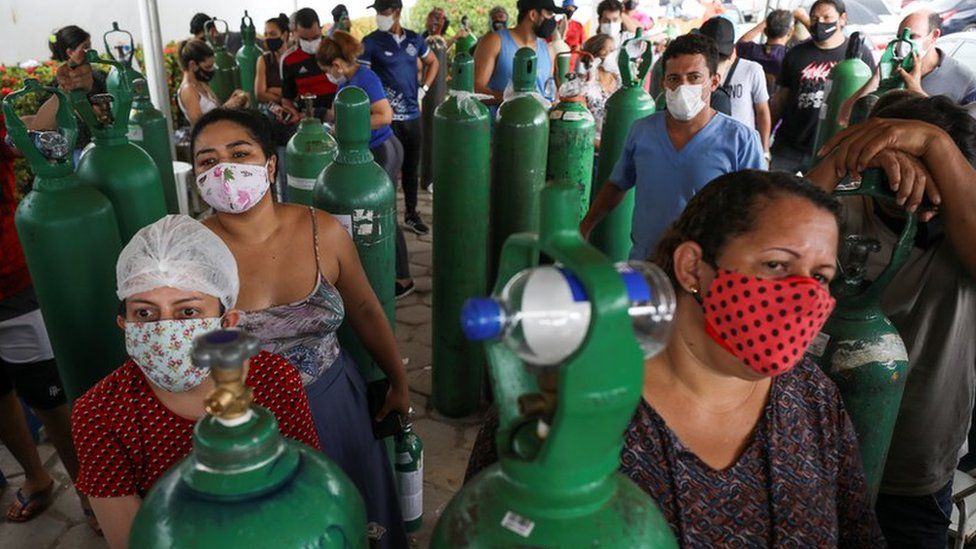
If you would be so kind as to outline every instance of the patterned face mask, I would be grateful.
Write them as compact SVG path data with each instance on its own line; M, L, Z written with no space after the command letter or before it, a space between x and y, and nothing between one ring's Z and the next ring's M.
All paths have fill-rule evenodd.
M216 211L226 213L242 213L254 207L264 196L268 192L270 185L267 167L259 165L231 163L220 163L197 176L197 184L202 198Z
M208 318L173 320L164 320L152 322L126 322L125 331L125 341L127 353L133 359L150 381L164 390L171 392L186 392L201 384L209 374L209 369L201 369L194 366L191 361L192 342L196 337L220 328L222 320L218 317Z
M824 287L811 277L793 276L780 279L765 279L720 269L701 302L705 315L706 333L721 346L757 373L767 376L777 376L789 371L801 360L806 349L827 320L836 302Z

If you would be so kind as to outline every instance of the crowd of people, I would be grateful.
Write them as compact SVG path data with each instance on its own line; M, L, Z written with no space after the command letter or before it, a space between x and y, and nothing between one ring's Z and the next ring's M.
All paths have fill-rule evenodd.
M583 100L596 119L596 153L609 99L622 85L620 70L638 31L664 43L644 88L660 91L659 112L634 122L610 177L599 189L579 227L584 239L629 192L634 192L631 259L654 261L666 271L678 294L675 328L664 351L646 362L642 399L625 433L620 469L655 500L682 546L946 547L953 477L973 422L976 387L976 253L969 244L976 227L976 71L949 57L937 46L942 18L929 11L913 12L900 23L918 47L913 71L898 70L905 88L882 96L865 122L849 127L814 151L814 137L831 69L849 54L844 0L817 0L807 12L774 10L738 40L730 20L712 16L688 34L672 36L640 11L636 1L601 0L590 37L573 0L519 0L514 20L503 6L488 11L488 31L474 40L474 89L493 110L509 97L516 50L536 51L536 95L548 102L558 101L558 53L571 53L570 70L585 82ZM370 99L370 151L404 197L403 228L421 236L430 232L417 207L421 182L422 98L434 83L440 63L429 41L441 38L448 47L467 44L472 32L465 23L450 37L447 12L431 10L421 34L403 26L401 0L375 0L376 30L359 38L344 5L335 5L327 28L312 7L265 20L252 97L239 89L221 104L210 85L215 63L212 17L196 13L177 54L183 74L176 100L190 127L191 157L198 192L213 212L202 221L172 214L142 229L124 246L117 263L118 323L129 359L73 403L67 402L12 220L16 205L12 161L17 152L0 140L0 439L26 471L6 520L29 521L51 505L54 483L30 437L19 397L42 422L77 491L88 523L115 547L126 547L132 521L151 486L191 450L192 429L215 382L188 358L193 337L220 327L241 327L261 339L264 350L251 360L247 380L257 403L273 412L284 435L324 452L346 472L362 494L380 547L408 547L386 446L373 435L373 422L392 412L407 416L410 405L406 373L394 336L346 229L326 211L284 203L285 146L304 115L334 122L334 97L345 87L360 87ZM876 239L882 251L868 262L869 277L881 272L908 214L917 214L920 227L907 261L884 293L882 307L906 344L910 369L877 502L869 498L854 430L837 387L804 353L835 305L828 286L838 276L841 235L854 233ZM66 91L104 92L106 75L83 60L92 36L69 25L49 37L53 58L60 62L55 85ZM378 413L371 417L365 380L336 336L346 321L390 381ZM865 197L836 199L829 193L872 167L884 171L897 207ZM469 479L497 459L495 413L488 412L469 464ZM846 127L855 101L879 88L880 73L869 47L856 52L875 74L839 111ZM413 292L404 235L397 224L396 296ZM55 130L56 97L23 119L32 130ZM221 42L231 53L241 45L240 36L229 32ZM792 315L785 321L773 310L787 298ZM308 112L299 98L313 96Z

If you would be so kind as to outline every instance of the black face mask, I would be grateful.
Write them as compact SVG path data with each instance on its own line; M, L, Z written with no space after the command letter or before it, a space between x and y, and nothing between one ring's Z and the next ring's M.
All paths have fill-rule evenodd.
M280 49L284 42L282 38L265 38L265 44L269 51L276 52Z
M818 22L811 25L811 34L815 42L824 42L831 38L837 31L839 27L839 22Z
M492 27L494 31L502 30L503 29L507 28L507 21L493 21L492 23Z
M546 19L537 27L534 30L536 36L544 40L548 39L552 35L556 28L556 21L554 17L551 17Z
M194 75L197 80L203 82L208 82L212 80L215 74L216 70L206 70L199 68L194 71Z

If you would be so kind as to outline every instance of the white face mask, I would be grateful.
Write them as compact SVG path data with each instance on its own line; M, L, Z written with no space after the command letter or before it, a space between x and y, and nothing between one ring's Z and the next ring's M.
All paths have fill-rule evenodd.
M321 38L317 38L312 40L299 39L299 46L302 51L311 55L315 55L321 42Z
M349 79L344 75L335 76L330 72L326 72L326 76L329 81L336 85L342 85L346 83Z
M380 14L376 14L376 21L378 29L385 32L389 31L392 27L395 21L394 16L388 16Z
M608 35L616 41L618 40L621 30L621 21L615 21L613 22L601 23L599 27L600 34Z
M700 84L696 85L681 85L675 91L665 87L665 94L668 113L677 120L684 121L688 121L693 118L705 108L706 104L702 96L704 86Z
M254 207L264 196L268 192L270 185L267 166L231 163L221 163L215 166L208 168L196 178L199 191L205 202L219 212L228 213L242 213Z
M221 328L221 318L195 318L179 320L164 320L153 322L125 322L125 345L128 354L152 383L169 392L186 392L201 384L209 375L209 369L201 369L193 365L191 359L192 343L196 337Z

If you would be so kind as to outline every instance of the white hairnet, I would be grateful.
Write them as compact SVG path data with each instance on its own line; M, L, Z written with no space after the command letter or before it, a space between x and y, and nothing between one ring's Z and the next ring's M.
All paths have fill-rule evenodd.
M162 287L172 287L180 290L198 292L217 297L228 310L235 305L239 289L239 280L236 262L229 249L220 238L199 222L185 215L168 215L154 223L139 230L122 250L117 263L117 294L120 299L125 299L133 295Z

